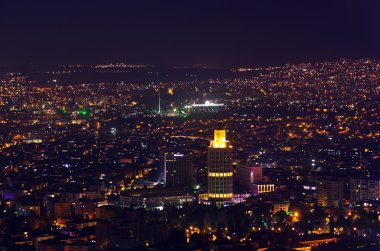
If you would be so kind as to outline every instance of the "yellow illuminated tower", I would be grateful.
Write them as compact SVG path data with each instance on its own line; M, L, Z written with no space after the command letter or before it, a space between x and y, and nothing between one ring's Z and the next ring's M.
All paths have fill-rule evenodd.
M210 146L208 148L208 199L214 201L218 206L222 206L227 203L232 201L233 193L233 178L232 155L232 147L229 141L226 140L226 130L214 130L214 140L210 142Z

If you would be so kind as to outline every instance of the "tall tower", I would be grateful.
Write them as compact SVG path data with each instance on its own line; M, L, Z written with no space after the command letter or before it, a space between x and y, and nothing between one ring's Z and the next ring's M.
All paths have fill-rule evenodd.
M208 148L208 198L216 203L217 206L223 206L227 201L227 203L232 201L233 193L233 178L232 155L232 147L229 141L226 140L226 130L214 130L214 140L210 142L210 146Z

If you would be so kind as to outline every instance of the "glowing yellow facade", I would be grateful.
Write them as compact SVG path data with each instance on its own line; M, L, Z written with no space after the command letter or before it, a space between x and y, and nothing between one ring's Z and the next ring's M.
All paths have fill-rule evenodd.
M233 172L216 172L218 173L213 172L209 172L208 175L210 177L231 177L233 176Z
M214 133L214 141L211 141L210 147L213 148L226 148L230 147L230 145L229 141L226 140L226 130L215 130Z
M211 198L232 198L233 196L233 194L232 193L220 194L210 194L212 193L208 194L208 197Z

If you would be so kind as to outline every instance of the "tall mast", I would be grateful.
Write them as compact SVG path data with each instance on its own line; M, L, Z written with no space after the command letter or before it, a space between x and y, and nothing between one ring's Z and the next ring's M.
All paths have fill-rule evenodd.
M161 112L161 107L160 92L160 87L158 90L158 99L159 97L158 104L158 114L162 113Z

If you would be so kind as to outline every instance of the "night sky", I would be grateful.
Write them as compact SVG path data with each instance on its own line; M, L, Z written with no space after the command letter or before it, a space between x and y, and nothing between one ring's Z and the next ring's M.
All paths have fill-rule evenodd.
M271 65L328 60L344 57L349 58L367 57L380 58L380 1L359 0L355 1L273 1L267 0L231 1L158 1L105 1L101 3L94 1L15 1L0 2L0 65L64 64L69 63L104 63L122 61L163 65L181 65L204 64L218 67Z

